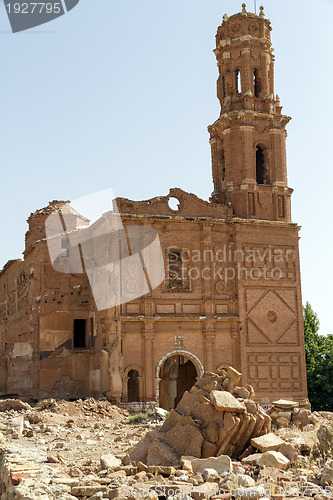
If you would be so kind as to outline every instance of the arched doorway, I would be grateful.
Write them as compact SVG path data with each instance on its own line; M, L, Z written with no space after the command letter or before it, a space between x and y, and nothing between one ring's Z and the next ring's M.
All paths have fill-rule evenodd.
M168 357L159 365L159 406L167 410L175 408L185 392L191 389L195 382L197 377L202 374L202 370L197 368L194 363L185 353L176 353Z
M131 370L128 372L127 391L127 401L130 402L136 402L140 401L140 396L139 377L139 373L135 370Z

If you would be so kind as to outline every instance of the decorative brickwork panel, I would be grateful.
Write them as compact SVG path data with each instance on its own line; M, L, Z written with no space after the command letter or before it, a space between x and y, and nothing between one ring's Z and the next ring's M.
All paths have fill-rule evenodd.
M220 304L222 305L217 304L216 307L216 313L219 314L227 315L229 311L229 308L227 304L224 305Z
M200 304L183 304L182 306L182 310L183 314L199 314L200 312Z
M140 312L140 305L138 304L126 304L126 310L127 314L139 314Z
M277 353L273 354L261 353L252 353L247 356L247 366L248 381L254 388L255 392L277 391L281 390L289 392L302 391L302 380L300 377L300 355L296 353L281 354Z
M160 305L157 305L157 313L160 314L174 314L175 312L175 305L173 304L164 304Z
M247 345L261 344L294 345L298 345L299 341L297 311L296 290L275 289L246 289L247 316L246 323L246 335Z
M244 245L243 248L243 265L247 270L266 270L265 273L261 272L260 274L265 277L265 280L290 280L295 281L296 277L296 249L290 246L250 245Z

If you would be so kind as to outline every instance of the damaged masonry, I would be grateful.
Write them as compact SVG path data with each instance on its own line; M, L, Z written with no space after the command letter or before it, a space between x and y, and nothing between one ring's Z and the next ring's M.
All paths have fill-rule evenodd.
M174 409L184 394L204 372L214 372L230 365L242 373L242 386L250 385L255 389L256 400L265 405L282 398L305 403L307 398L298 242L300 229L291 219L290 201L292 192L287 183L286 148L286 126L291 118L283 114L279 98L274 93L274 58L271 43L271 25L262 12L259 16L245 11L225 19L217 32L215 53L219 69L217 89L221 108L220 117L209 128L214 189L209 203L176 187L169 194L144 201L115 199L124 229L135 226L156 231L160 241L165 279L157 286L147 287L141 296L105 309L98 307L86 272L60 272L50 259L45 230L46 219L53 213L61 211L74 235L87 224L87 219L66 202L57 200L29 215L23 260L10 260L0 273L0 390L3 397L72 399L104 396L111 402L137 409L157 405L167 410ZM70 261L73 249L63 241L60 256L64 265ZM233 257L221 265L219 251L225 248ZM210 254L211 259L196 258Z

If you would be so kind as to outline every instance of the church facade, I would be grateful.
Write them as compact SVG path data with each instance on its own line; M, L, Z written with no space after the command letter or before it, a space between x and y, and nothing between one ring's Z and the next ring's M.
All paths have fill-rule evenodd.
M217 33L215 50L219 71L217 90L221 111L219 118L209 127L214 191L209 203L175 187L168 195L138 202L120 198L116 199L123 226L153 227L158 233L163 255L165 278L161 284L141 297L109 309L97 310L87 276L81 273L61 273L51 264L45 232L45 221L50 214L66 206L75 232L85 223L84 218L64 202L56 201L30 215L23 260L9 261L0 274L0 394L39 398L50 397L75 398L106 395L112 402L154 402L167 409L173 408L183 394L203 372L211 372L230 364L242 373L242 385L251 384L259 401L265 404L279 398L306 401L307 395L299 255L299 226L291 221L291 190L288 186L286 158L286 126L291 118L282 114L282 107L274 89L274 57L271 42L271 26L261 7L259 15L248 13L244 4L241 12L230 17L225 15Z

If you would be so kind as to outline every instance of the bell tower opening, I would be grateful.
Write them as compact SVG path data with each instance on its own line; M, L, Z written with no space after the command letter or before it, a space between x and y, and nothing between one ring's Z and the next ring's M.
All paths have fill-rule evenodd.
M225 165L225 156L223 151L221 154L221 181L223 182L225 179L226 172Z
M260 96L260 83L259 79L258 72L257 70L254 70L254 76L253 74L254 83L253 81L254 89L254 96L257 98L261 97Z
M235 72L235 80L236 94L240 94L241 92L241 80L240 71L238 68Z
M265 185L269 184L269 175L267 161L267 156L264 151L260 146L258 146L256 152L256 179L258 184Z
M226 89L225 76L223 76L222 79L222 94L223 100L226 96Z

